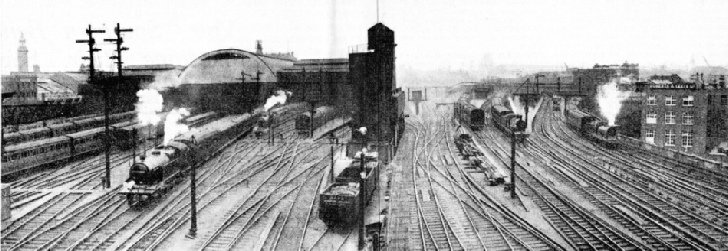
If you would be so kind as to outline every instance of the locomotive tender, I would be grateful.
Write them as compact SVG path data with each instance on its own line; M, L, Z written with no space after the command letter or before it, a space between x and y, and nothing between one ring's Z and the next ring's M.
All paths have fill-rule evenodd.
M361 154L358 154L350 164L335 178L335 182L327 187L319 196L319 215L322 220L328 224L355 223L362 213L359 209L369 204L378 183L380 164L377 160L377 153L365 153L363 158L364 164L364 175L360 174L362 162ZM360 205L360 191L364 190L363 199L365 205ZM361 190L359 186L363 186Z
M226 142L235 137L251 130L259 115L232 115L192 128L187 132L176 137L165 145L161 144L154 149L147 151L143 156L138 156L136 162L129 170L129 177L118 194L126 197L129 204L133 206L138 205L152 197L160 196L174 186L188 172L191 165L211 155Z
M584 112L573 106L569 106L566 110L566 124L585 138L595 142L598 144L610 149L615 149L619 147L618 130L619 126L609 126L608 123L603 121L599 118L588 113Z

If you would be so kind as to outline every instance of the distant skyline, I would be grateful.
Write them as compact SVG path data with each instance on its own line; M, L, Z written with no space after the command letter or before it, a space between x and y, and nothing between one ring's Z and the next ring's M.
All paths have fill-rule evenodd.
M534 1L450 1L380 0L380 21L395 31L397 65L418 70L444 69L481 70L488 64L567 65L571 67L590 67L596 63L605 64L638 63L643 67L663 66L686 68L694 57L695 65L705 65L703 57L713 66L728 66L728 0L683 1ZM254 52L256 40L262 40L264 52L294 52L298 59L347 57L349 47L367 42L366 30L376 23L376 1L340 1L334 0L288 1L277 0L233 1L22 1L0 0L0 62L2 75L17 70L17 51L21 32L25 34L29 55L29 68L38 63L43 71L70 71L78 69L87 53L84 45L75 43L75 39L85 39L84 29L90 24L96 29L104 29L108 32L97 36L101 50L99 67L103 70L114 69L109 57L113 49L112 44L99 41L113 37L112 30L118 21L123 28L133 28L134 32L125 36L125 45L131 49L124 53L124 62L129 65L150 64L167 64L186 65L205 52L225 48L237 48Z

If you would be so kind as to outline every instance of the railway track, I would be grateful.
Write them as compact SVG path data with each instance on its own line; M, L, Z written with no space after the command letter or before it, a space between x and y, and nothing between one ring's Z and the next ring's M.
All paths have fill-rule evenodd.
M558 191L553 189L552 185L530 172L520 164L524 160L517 158L517 167L516 180L525 185L520 190L527 193L528 197L532 199L543 213L547 222L575 249L598 250L606 249L621 250L643 249L640 244L603 221L590 212L569 199ZM507 157L505 148L498 137L494 134L492 129L486 129L490 134L480 133L477 138L486 142L492 142L488 146L489 150L495 153L504 164Z
M219 228L209 236L206 237L200 248L202 250L228 250L233 248L251 226L253 222L258 221L264 215L268 214L271 209L295 191L302 191L301 187L309 181L321 179L312 178L308 177L310 172L314 174L319 173L324 170L317 163L302 167L293 167L296 162L296 156L307 154L311 154L313 151L305 151L299 152L296 148L289 158L281 160L273 166L270 174L262 177L260 184L255 186L255 189L245 196L246 199L237 205L224 216L225 219ZM324 160L323 157L316 161L320 162ZM318 170L313 170L314 165L318 167ZM309 189L308 189L309 193L317 194ZM300 194L296 194L295 198L300 198ZM302 183L299 178L304 178ZM288 178L289 174L293 177Z
M412 186L416 193L411 223L418 228L408 234L417 237L409 242L409 248L415 250L429 250L433 249L456 250L555 250L564 249L504 207L490 198L458 163L447 140L452 138L451 130L442 120L431 123L409 124L408 129L415 128L415 142L423 141L421 147L418 142L412 151ZM394 249L405 249L397 244L402 243L388 236L388 247ZM455 163L447 164L445 160L447 155ZM434 127L434 131L427 130Z
M589 182L594 186L589 193L609 203L618 203L619 207L605 208L607 213L628 228L633 230L650 244L659 248L663 245L667 245L672 249L683 249L687 250L702 249L726 249L721 240L727 240L724 229L702 219L693 213L682 209L678 205L646 191L650 190L645 180L633 179L640 173L629 169L624 169L630 178L629 180L603 168L601 164L580 157L576 159L588 168L580 168L566 164L565 168L570 168L570 174L581 180ZM550 140L572 148L565 149L578 157L577 151L587 151L587 154L603 154L608 157L624 158L602 151L597 150L579 143L580 140L569 137L565 140L561 139L554 135L566 135L562 126L561 131L551 129L557 133L551 136ZM631 221L647 222L648 226L642 229L636 228L630 224L626 224ZM651 233L651 237L661 237L661 242L656 242L648 235L644 235L645 231ZM623 163L628 166L641 166L638 162L631 161ZM668 179L663 181L672 181L672 186L680 187L681 183ZM689 189L683 191L672 191L676 193L683 193ZM617 184L614 186L606 186L602 184ZM640 169L652 168L646 166ZM621 215L627 215L632 217L626 217Z
M89 193L74 193L63 192L54 194L52 198L41 206L36 208L20 219L13 222L4 229L2 233L2 250L15 250L27 245L31 247L42 245L44 243L34 239L38 236L38 233L42 233L46 231L53 225L63 220L65 216L74 211L81 203L85 199L89 196Z

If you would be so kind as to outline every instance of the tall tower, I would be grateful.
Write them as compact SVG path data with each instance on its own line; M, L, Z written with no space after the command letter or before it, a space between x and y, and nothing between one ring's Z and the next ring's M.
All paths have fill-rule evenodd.
M20 45L18 48L18 72L28 72L28 50L26 46L25 45L25 39L23 33L21 33L20 41Z

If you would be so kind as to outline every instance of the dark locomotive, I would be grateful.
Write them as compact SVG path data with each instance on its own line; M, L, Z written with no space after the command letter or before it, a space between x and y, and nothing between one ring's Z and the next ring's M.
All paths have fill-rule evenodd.
M458 120L460 124L468 127L473 130L482 130L485 125L485 111L469 103L469 101L465 99L461 99L458 103L455 104L454 111L454 118Z
M246 133L251 130L259 115L251 115L229 116L218 119L191 129L187 132L176 137L166 145L162 144L138 157L135 164L130 167L128 180L122 185L122 189L119 194L125 196L129 204L133 206L141 205L150 198L160 196L178 183L187 172L192 164L212 154L227 141L235 136Z
M306 135L313 131L340 116L337 109L331 106L322 106L315 109L314 112L313 119L311 116L311 111L305 112L296 117L295 122L295 129L299 134Z
M509 137L515 132L516 140L523 143L529 137L529 133L524 131L527 126L526 122L522 120L522 115L516 114L509 108L505 106L501 105L491 105L491 118L493 123L497 128L503 132Z
M618 132L619 126L609 126L608 123L595 116L580 110L573 106L569 106L566 110L566 119L567 125L573 129L585 138L605 147L611 149L615 149L619 147L619 141Z

